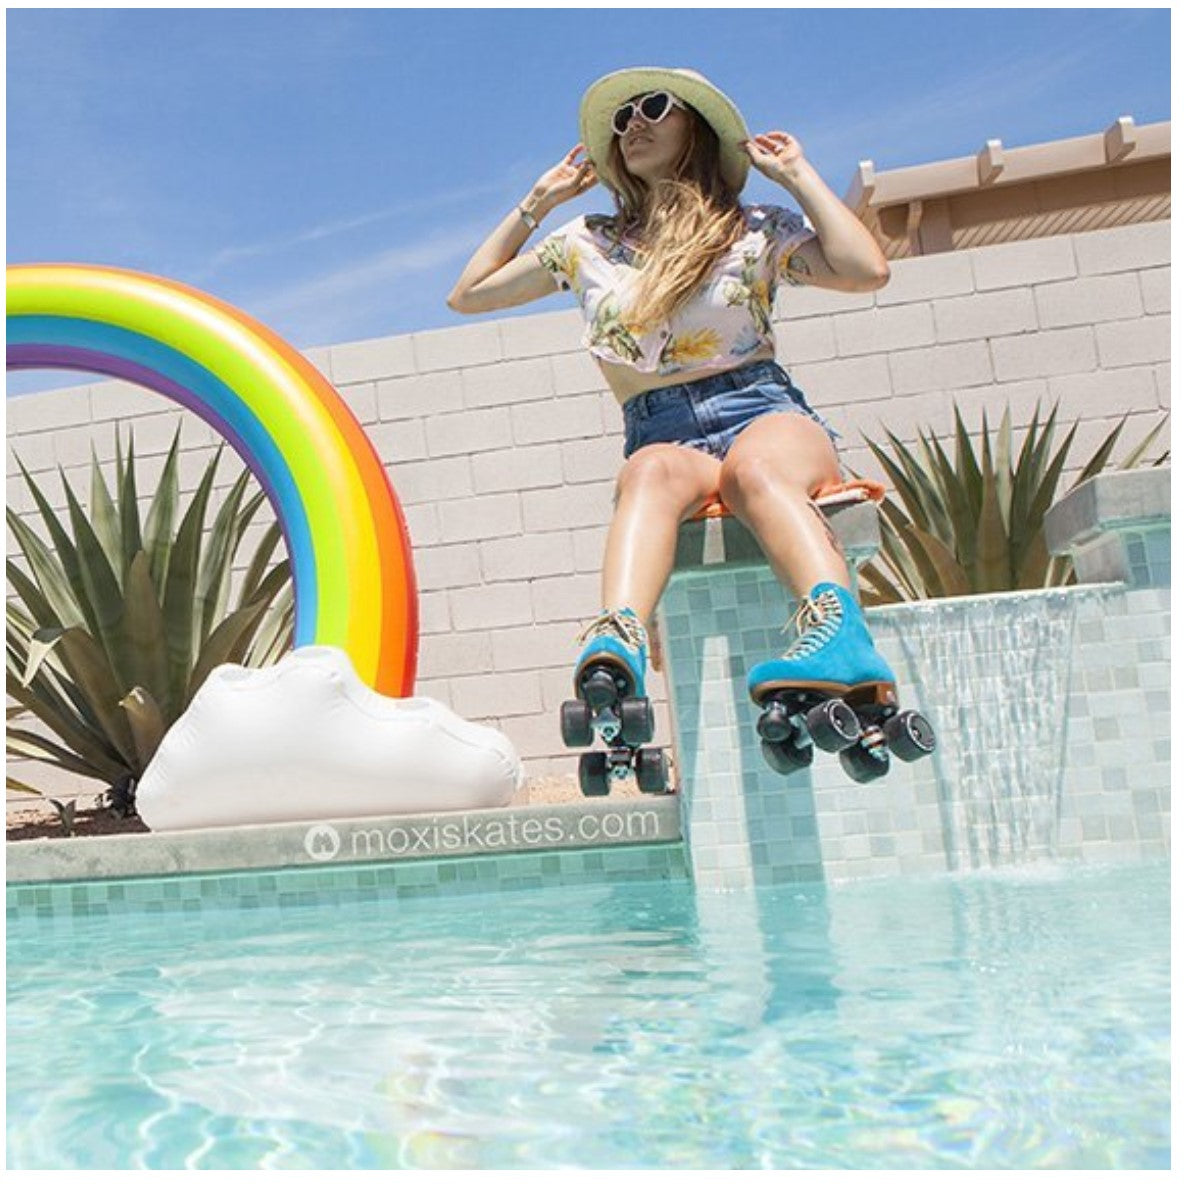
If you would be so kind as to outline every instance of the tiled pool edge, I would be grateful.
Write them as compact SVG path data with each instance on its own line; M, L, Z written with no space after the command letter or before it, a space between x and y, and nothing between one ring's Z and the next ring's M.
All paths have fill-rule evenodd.
M688 879L677 803L673 796L643 801L625 800L425 815L291 823L90 838L13 842L6 845L8 917L110 914L132 911L195 911L212 905L244 908L281 907L315 900L356 901L377 898L437 897L460 893L648 879Z

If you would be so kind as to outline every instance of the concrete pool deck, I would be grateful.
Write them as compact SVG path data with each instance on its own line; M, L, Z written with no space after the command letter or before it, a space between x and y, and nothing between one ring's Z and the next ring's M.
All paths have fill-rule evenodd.
M26 841L7 844L7 905L10 919L29 915L53 919L143 911L199 911L213 907L278 908L330 899L346 903L386 896L396 899L616 881L688 878L675 795L428 815L343 819L103 837Z
M10 884L174 875L381 862L395 862L552 851L600 849L680 842L679 809L674 795L627 799L429 814L329 819L97 837L28 840L7 845L7 879Z

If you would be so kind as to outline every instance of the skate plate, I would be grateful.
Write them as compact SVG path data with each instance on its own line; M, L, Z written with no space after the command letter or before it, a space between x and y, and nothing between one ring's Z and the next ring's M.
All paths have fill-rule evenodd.
M646 794L671 794L668 784L668 762L662 748L648 746L654 732L654 718L648 698L623 696L629 686L618 669L600 665L588 668L582 673L578 699L565 701L561 706L561 733L566 746L585 749L598 738L606 749L594 749L582 754L579 763L579 781L582 793L588 797L608 795L612 781L626 779L633 774L640 791Z
M900 710L895 685L879 681L861 685L768 683L756 689L753 696L762 709L757 725L765 761L778 772L786 775L811 764L815 748L837 754L846 775L864 784L887 775L892 755L909 763L933 753L936 739L928 720L915 710Z

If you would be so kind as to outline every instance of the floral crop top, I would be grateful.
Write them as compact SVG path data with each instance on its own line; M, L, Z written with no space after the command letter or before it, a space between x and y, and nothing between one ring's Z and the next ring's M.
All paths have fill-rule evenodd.
M539 262L554 276L559 288L570 288L580 304L586 323L583 343L598 359L665 376L719 365L726 370L762 352L774 354L771 308L775 287L781 281L799 283L789 265L796 250L815 234L798 215L779 206L743 206L747 229L715 265L703 287L666 322L646 333L636 333L625 314L641 263L634 248L614 239L614 219L605 215L582 215L561 227L534 248Z

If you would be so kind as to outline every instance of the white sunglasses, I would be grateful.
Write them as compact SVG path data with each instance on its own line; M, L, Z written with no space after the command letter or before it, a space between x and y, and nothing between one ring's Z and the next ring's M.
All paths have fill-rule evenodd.
M667 91L656 91L628 101L616 110L612 118L612 126L615 133L620 136L626 132L634 115L638 113L646 122L653 124L661 122L669 113L673 107L686 108L685 104Z

